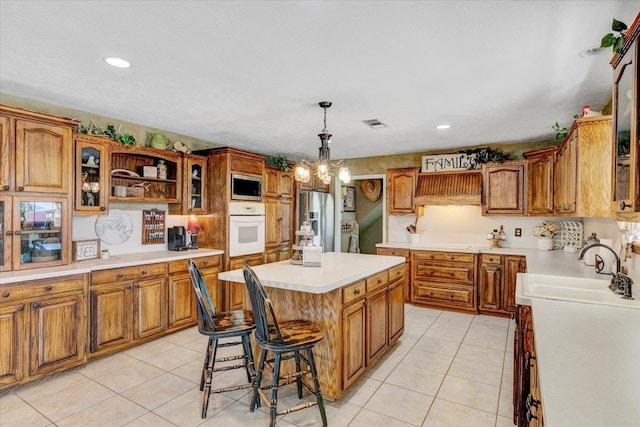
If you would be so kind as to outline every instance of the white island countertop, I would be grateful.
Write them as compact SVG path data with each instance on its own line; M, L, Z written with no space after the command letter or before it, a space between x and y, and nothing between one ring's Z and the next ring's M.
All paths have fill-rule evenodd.
M386 269L405 263L405 257L346 253L327 252L322 254L322 267L305 267L301 265L290 264L289 260L252 267L263 285L269 287L318 294L326 293ZM219 273L218 278L222 280L244 283L244 277L241 269Z
M552 426L640 426L640 310L599 305L532 298L533 317L538 368L545 419L545 425Z

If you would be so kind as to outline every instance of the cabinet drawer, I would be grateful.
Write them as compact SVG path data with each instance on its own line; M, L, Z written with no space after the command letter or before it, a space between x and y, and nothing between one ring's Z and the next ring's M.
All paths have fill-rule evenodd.
M367 292L369 292L376 289L386 285L388 282L388 273L385 269L385 271L379 273L375 275L371 276L366 279L366 288Z
M215 256L210 256L195 258L193 260L198 268L201 269L219 267L221 266L221 255L213 255ZM180 260L169 262L168 265L169 273L173 273L182 272L188 271L188 264L186 259L184 260Z
M91 275L91 285L126 281L163 275L166 275L167 267L166 263L157 263L155 264L151 264L129 267L112 269L92 272Z
M452 287L438 286L440 284L423 282L415 282L413 288L412 300L419 302L431 302L450 303L456 305L469 306L473 306L474 294L472 287Z
M388 270L389 278L389 282L392 282L400 279L404 277L406 265L402 264L397 266L393 267Z
M500 264L501 260L501 256L499 255L490 255L484 254L482 255L481 256L481 262L484 263Z
M410 250L409 249L387 248L377 248L377 254L380 255L401 256L406 257L404 258L409 258L410 254Z
M363 280L347 286L343 288L343 304L345 305L351 302L360 298L364 297L366 290L365 281Z
M418 259L434 261L461 262L469 263L473 263L475 254L469 253L443 252L421 251L418 252L414 251L414 258Z
M466 285L473 285L474 281L474 270L473 266L463 265L444 265L420 263L415 265L415 273L414 278L418 279L435 280L448 281Z
M48 279L37 281L30 281L18 283L10 285L2 285L0 293L0 303L21 299L73 291L79 291L83 290L85 281L83 275L73 275L75 276L62 277L54 279Z
M229 270L233 270L240 269L246 262L250 266L255 266L263 264L263 258L264 258L262 253L258 254L237 257L229 259Z

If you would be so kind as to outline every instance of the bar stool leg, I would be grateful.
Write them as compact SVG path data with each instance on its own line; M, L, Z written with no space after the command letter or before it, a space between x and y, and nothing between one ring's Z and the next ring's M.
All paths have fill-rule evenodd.
M312 348L311 347L307 349L307 356L310 364L310 368L314 384L314 393L315 393L322 420L323 427L327 426L326 412L324 407L323 400L318 379L317 374Z
M212 385L212 380L213 370L216 358L218 339L213 337L212 342L212 349L207 367L207 375L205 383L203 398L203 404L201 417L204 419L206 416Z
M254 380L250 408L250 412L254 412L257 403L259 407L260 395L259 397L258 389L260 388L264 366L267 354L267 349L261 349L260 360L259 359L258 371Z
M275 427L277 412L277 397L278 391L279 377L281 358L281 352L274 352L274 365L272 387L272 391L270 413L270 427Z
M301 358L300 353L297 349L294 353L296 372L299 373L301 372L301 365L300 360ZM302 394L302 377L298 376L296 380L298 395L298 399L302 399L303 395Z
M211 355L212 349L212 339L213 338L209 337L205 354L205 357L203 367L200 384L200 390L201 392L204 388L204 384L205 382L207 369Z

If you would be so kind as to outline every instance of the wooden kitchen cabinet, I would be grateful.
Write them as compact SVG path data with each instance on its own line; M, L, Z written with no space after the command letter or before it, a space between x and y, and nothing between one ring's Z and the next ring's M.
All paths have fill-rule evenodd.
M569 215L587 217L607 217L611 214L608 209L611 189L611 116L600 116L576 119L558 149L554 167L554 210L556 215Z
M517 273L526 271L526 260L523 256L480 254L480 265L478 279L478 312L484 314L489 314L509 316L514 312L516 307L515 298L515 290Z
M225 311L239 310L243 308L245 283L229 282L224 281L224 298L226 305ZM245 263L251 266L256 266L264 263L264 258L262 253L245 256L241 256L230 258L229 265L229 270L240 269Z
M511 161L499 164L497 163L486 163L482 165L483 190L482 205L482 215L525 215L525 204L524 187L526 172L526 162L522 161Z
M410 302L410 292L411 262L410 249L391 248L387 248L377 247L377 255L382 255L401 256L405 257L404 284L404 298L406 302Z
M182 156L182 174L181 181L182 194L180 198L182 202L169 205L169 210L171 214L178 215L206 215L208 212L207 197L207 161L206 157L183 153Z
M476 272L476 255L472 253L444 252L432 251L411 251L411 302L437 308L442 308L475 313L477 307L475 282Z
M326 193L330 192L330 184L324 184L317 176L312 173L308 182L304 183L305 182L298 182L298 187L300 190L325 192Z
M344 352L343 353L343 388L348 388L365 372L366 366L366 307L363 292L363 297L353 304L344 309L342 313L343 337Z
M122 349L138 343L137 341L156 336L167 330L167 282L166 278L167 266L164 262L140 266L94 271L91 275L90 300L90 352L101 354Z
M60 278L39 280L2 286L0 304L0 390L78 365L86 363L86 279L84 275L75 275Z
M266 165L265 170L265 191L263 200L265 204L265 258L264 262L269 263L283 260L287 253L290 253L294 232L293 228L294 218L293 187L294 181L292 172L286 172Z
M387 307L388 311L387 315L388 323L388 346L393 345L404 332L404 296L405 282L406 278L403 265L399 268L395 268L389 271L389 280L390 284L387 288Z
M640 14L626 33L621 53L613 56L611 63L614 71L612 104L613 108L612 157L612 187L610 205L610 209L616 219L629 221L640 222L640 101Z
M540 427L544 426L542 401L540 392L539 379L537 368L537 357L535 347L535 341L532 316L533 314L530 306L518 306L516 313L516 325L514 341L514 359L513 418L514 424L520 427Z
M73 133L75 160L73 215L103 215L108 213L108 201L111 190L110 181L110 161L111 154L110 149L111 145L110 140L103 137Z
M412 214L416 214L415 196L419 167L413 167L409 168L387 169L387 179L388 203L387 207L389 215Z
M374 364L382 355L386 350L388 343L388 312L387 291L385 287L372 293L368 293L366 308L366 354L367 366Z
M73 153L72 128L79 123L74 120L61 118L2 105L0 105L0 146L2 150L0 157L0 191L11 192L54 193L58 195L67 195L71 192L73 176Z
M538 150L522 153L527 160L527 183L526 196L527 216L533 216L541 215L550 216L554 214L554 166L557 149L558 147L554 146Z

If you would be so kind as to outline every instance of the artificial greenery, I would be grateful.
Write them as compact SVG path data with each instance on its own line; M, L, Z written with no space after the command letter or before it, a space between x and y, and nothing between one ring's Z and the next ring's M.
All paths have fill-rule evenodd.
M622 22L617 20L614 17L611 27L613 31L612 33L609 33L604 36L601 41L601 47L612 47L614 53L621 53L624 42L624 39L627 28L627 25Z
M283 156L268 156L266 160L265 159L265 164L276 167L283 171L288 172L289 170L289 162L286 156L282 155Z
M121 143L126 146L133 145L135 144L136 140L134 136L126 133L122 134L117 133L114 126L109 124L105 129L96 128L90 129L81 124L80 127L80 133L84 134L88 134L108 137L113 140Z
M563 140L569 130L565 127L560 127L560 126L557 121L552 127L557 133L556 132L555 139L558 140Z
M494 150L489 147L481 147L477 148L472 148L459 151L469 156L470 169L479 169L481 164L489 162L503 162L511 159L509 154L498 150Z

